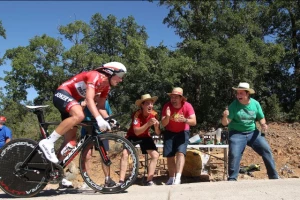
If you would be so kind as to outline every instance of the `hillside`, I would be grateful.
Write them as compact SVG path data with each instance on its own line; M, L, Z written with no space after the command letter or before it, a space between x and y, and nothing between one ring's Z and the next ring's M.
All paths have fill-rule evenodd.
M266 134L266 138L271 146L279 175L283 178L288 178L292 177L299 178L300 174L300 123L286 124L288 123L270 123L269 126L269 130ZM261 179L266 178L266 172L265 167L262 160L252 149L247 147L244 154L241 164L242 165L256 164L260 164L261 170L253 173L255 179ZM246 175L244 178L248 178ZM243 178L243 176L240 177Z

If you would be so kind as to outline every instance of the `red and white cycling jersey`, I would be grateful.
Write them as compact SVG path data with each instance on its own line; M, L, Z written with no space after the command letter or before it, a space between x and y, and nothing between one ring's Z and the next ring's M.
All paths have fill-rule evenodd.
M86 97L86 91L87 87L91 87L95 89L95 94L100 93L100 97L105 99L108 95L110 89L109 82L103 82L106 77L106 76L96 71L89 71L87 72L83 72L79 74L76 75L67 81L62 84L62 85L57 88L59 89L57 90L62 89L66 91L71 94L72 97L78 101Z

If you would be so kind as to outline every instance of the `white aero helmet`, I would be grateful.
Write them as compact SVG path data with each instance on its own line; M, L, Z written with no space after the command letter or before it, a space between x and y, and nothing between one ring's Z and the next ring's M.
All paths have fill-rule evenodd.
M111 62L107 63L100 67L95 70L102 73L104 73L109 76L111 77L115 75L116 75L121 78L123 78L127 72L127 70L126 68L122 63L118 62Z

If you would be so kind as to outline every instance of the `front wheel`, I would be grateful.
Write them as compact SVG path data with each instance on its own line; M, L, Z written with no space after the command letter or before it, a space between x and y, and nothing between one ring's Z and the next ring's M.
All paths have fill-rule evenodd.
M36 150L37 142L29 139L15 139L4 145L0 152L0 188L6 193L12 196L17 197L29 197L34 196L40 192L47 185L48 163L44 157L42 153ZM29 154L33 152L32 156L28 163L23 167L21 167L22 164L29 155Z
M107 133L105 134L101 134L95 137L88 143L83 147L80 158L80 171L83 178L87 185L96 191L103 193L118 193L123 191L133 184L136 179L138 175L138 154L135 148L130 141L127 140L127 139L117 135ZM108 157L111 162L110 166L105 165L102 159L99 151L95 144L97 144L96 140L102 141L103 145ZM123 177L124 182L120 184L119 181L120 177ZM105 180L106 176L110 176L111 180Z

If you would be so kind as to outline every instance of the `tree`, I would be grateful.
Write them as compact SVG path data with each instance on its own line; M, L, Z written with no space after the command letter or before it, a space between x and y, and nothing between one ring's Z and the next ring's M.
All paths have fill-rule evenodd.
M126 111L127 115L123 117L128 119L131 111L133 107L130 108L127 106L132 104L139 95L137 88L143 86L138 83L144 80L145 76L144 75L147 71L147 63L149 63L149 59L147 52L146 40L148 37L143 26L139 26L135 21L135 19L131 16L121 19L118 21L115 16L109 15L106 20L98 13L92 16L90 23L91 31L89 35L86 39L89 45L89 49L98 56L102 60L103 64L112 61L118 61L123 63L127 67L128 73L123 83L111 90L110 95L110 102L117 113Z
M284 45L285 51L285 56L281 63L281 69L288 73L289 77L292 81L287 83L292 83L287 91L295 91L291 98L292 100L290 104L294 105L296 101L300 101L300 0L291 1L271 0L269 1L261 1L261 3L268 5L269 9L267 15L269 21L267 32L270 36L275 36L275 41Z
M60 58L64 49L60 40L52 38L46 35L37 36L30 40L29 46L23 47L19 47L7 50L4 56L5 59L10 59L12 64L11 63L12 70L8 72L4 79L8 84L4 87L7 91L7 96L17 102L27 99L27 93L26 89L33 87L39 95L37 99L41 103L44 101L48 101L52 99L52 95L60 83L64 81L68 76L68 71L64 70L64 66L61 62Z
M233 96L231 87L236 85L240 82L245 81L249 82L256 90L258 95L264 92L268 91L268 82L264 82L264 78L268 76L270 69L281 61L283 52L282 44L264 43L265 32L263 32L261 15L266 9L266 5L261 5L255 2L243 1L191 1L160 1L160 6L167 6L169 9L169 15L162 21L170 27L175 28L175 32L183 39L178 45L178 54L185 55L193 60L194 64L191 70L181 76L180 81L182 85L188 84L186 88L187 96L191 96L190 100L195 108L197 116L197 121L204 126L218 126L222 111L232 100Z
M6 38L6 31L3 26L2 24L2 20L0 20L0 36L2 36L5 40Z
M77 20L72 23L68 24L65 26L60 26L59 29L60 34L62 35L73 44L70 48L63 53L62 58L67 71L73 76L81 71L90 70L95 68L100 65L103 61L97 54L91 51L89 47L88 39L91 32L91 27L83 21Z
M6 38L6 31L3 27L2 25L2 21L0 19L0 36L2 36L5 40ZM0 65L2 65L2 61L3 62L1 58L0 59Z

